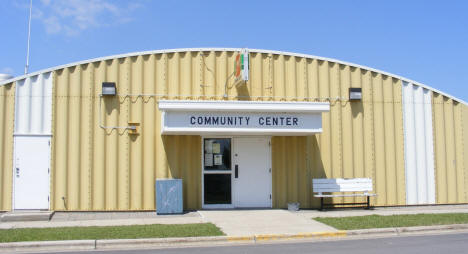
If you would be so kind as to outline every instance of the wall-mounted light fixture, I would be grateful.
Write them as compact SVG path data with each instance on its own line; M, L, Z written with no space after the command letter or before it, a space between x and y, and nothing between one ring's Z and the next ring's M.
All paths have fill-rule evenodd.
M116 94L116 86L115 82L102 82L102 95L105 96L115 96Z
M360 88L349 88L349 100L352 101L358 101L362 99L362 89Z

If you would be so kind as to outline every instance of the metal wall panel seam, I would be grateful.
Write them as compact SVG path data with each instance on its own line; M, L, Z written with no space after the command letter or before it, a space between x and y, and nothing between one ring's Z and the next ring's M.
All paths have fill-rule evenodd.
M406 204L406 189L404 188L400 188L399 186L406 186L405 171L405 159L404 148L405 144L404 132L405 134L404 127L404 116L403 93L403 81L399 80L397 83L402 87L393 91L400 91L399 98L401 103L399 104L400 108L398 110L394 109L394 114L399 112L399 126L395 126L395 136L400 143L399 149L397 149L397 145L395 145L395 158L398 162L396 175L396 179L397 189L396 187L397 195L397 204L399 205ZM403 191L403 195L400 193L402 189L405 189L405 191ZM403 155L402 157L398 157L398 154ZM400 133L397 133L397 130L400 130ZM400 173L401 169L403 172L403 174Z
M466 202L466 198L465 194L466 190L466 187L464 179L465 179L466 171L464 165L465 165L464 160L465 160L464 155L463 144L464 146L463 137L463 113L462 115L463 109L463 104L457 102L457 106L459 113L459 137L457 140L459 141L458 150L459 155L456 157L460 158L457 163L459 166L460 171L462 175L461 179L459 180L461 184L461 192L463 192L459 194L461 201L458 202Z
M460 114L463 114L462 118L463 124L463 125L461 129L462 133L462 147L464 158L464 164L463 164L465 172L465 201L463 202L468 202L468 159L466 155L467 153L468 148L466 146L468 145L465 141L465 128L468 128L468 107L464 105L462 105L462 109Z
M269 91L269 95L267 96L272 97L273 95L273 86L274 88L273 79L274 75L273 64L272 65L273 58L272 54L268 54L269 68L269 85L268 89Z
M126 194L125 203L124 205L125 209L130 209L130 201L131 197L130 192L130 183L131 185L130 178L130 171L131 167L130 162L130 147L129 149L130 144L129 140L131 139L128 136L124 138L125 142L125 152L126 150L125 157L125 185L126 183L125 190ZM126 84L125 88L127 93L129 93L130 88L131 84L131 77L132 73L130 64L131 62L129 58L128 57L124 59L124 65L126 69L125 74L125 80ZM131 100L129 97L125 111L126 109L126 116L125 121L128 123L130 120L130 110Z
M94 81L94 65L90 64L88 66L88 72L90 72L89 77L89 96L88 101L89 99L88 126L88 158L89 156L88 165L88 209L93 209L93 187L94 183L92 175L92 162L94 161L92 144L93 140L93 127L92 129L94 106Z
M4 149L5 140L6 134L4 133L6 124L3 122L6 114L5 113L5 108L7 101L7 97L3 90L7 88L2 87L1 89L0 87L0 98L2 98L2 101L0 101L0 113L1 111L0 117L1 115L0 120L3 120L1 125L0 126L0 147L2 148L0 154L0 162L3 162L5 157L6 149ZM5 188L1 188L0 191L0 211L6 210L4 208L4 200ZM0 184L4 185L5 176L6 170L3 169L3 164L0 171Z
M340 171L341 177L344 177L345 173L344 174L343 157L343 142L342 127L343 123L342 118L342 107L341 102L336 102L335 106L338 106L339 108L337 116L338 120L338 129L337 127L338 135L338 164L340 168ZM341 88L341 77L338 64L335 64L336 72L337 86L338 94L340 94Z
M11 181L9 192L10 191L9 202L6 197L6 193L8 192L8 188L2 188L0 189L2 197L2 203L0 203L0 210L14 210L14 172L13 174L14 166L14 161L15 147L14 143L15 139L13 137L11 144L11 151L9 151L11 155L11 167L9 170L4 164L7 160L5 159L6 155L8 149L2 149L2 159L1 163L2 167L2 180L1 184L4 185L6 181L7 181ZM15 91L14 95L13 116L13 121L9 124L5 121L4 127L13 126L13 133L15 132L16 124L16 99L18 81L16 81L11 83ZM5 100L3 103L3 110L2 115L7 122L8 108L8 92L4 91ZM5 148L6 146L8 134L7 128L4 128L2 134L2 148ZM11 171L11 176L9 180L8 180L6 176L8 171ZM5 208L7 207L6 202L10 203L9 209ZM1 88L7 90L6 86Z
M437 205L439 199L438 186L437 187L438 182L437 167L438 166L437 157L438 157L436 152L437 146L436 134L437 132L436 122L435 111L436 110L434 106L435 104L435 99L433 95L431 96L432 122L432 126L435 131L434 131L432 136L433 142L433 151L432 151L434 155L434 170L435 190L435 202Z
M197 57L198 57L199 67L198 65L199 69L198 71L199 77L200 95L199 99L200 98L205 97L205 95L204 79L203 73L204 73L202 65L203 64L202 61L203 61L202 57L202 53L200 52L198 52ZM163 86L166 87L166 85Z
M449 165L448 146L447 148L449 142L448 141L447 132L451 132L447 130L447 126L448 122L447 117L447 108L446 110L447 104L448 104L443 96L441 96L442 102L443 102L442 106L443 114L443 121L442 125L444 126L444 133L443 131L444 139L444 146L445 168L445 184L444 188L446 189L446 201L444 202L448 203L450 202L449 173L450 169L448 163Z
M50 72L50 73L51 84L50 91L51 100L50 105L50 132L51 134L49 150L49 210L54 210L55 206L54 201L55 201L54 192L55 188L54 183L54 175L55 175L54 171L55 159L54 161L55 155L55 142L56 142L54 133L56 128L54 128L56 120L54 114L54 108L56 107L55 103L56 103L55 92L56 78L55 71Z
M302 57L301 62L303 66L303 89L304 98L308 93L308 83L307 66L308 66L307 59L303 58Z
M11 148L10 154L11 158L9 167L3 167L7 170L10 168L11 175L10 180L11 180L10 185L10 197L9 210L12 210L14 205L13 201L14 195L13 191L14 189L14 182L13 178L14 176L13 172L14 158L14 139L15 138L11 137L11 143L10 150ZM12 105L9 106L12 107L12 112L10 116L12 118L11 120L10 127L11 133L14 133L15 125L15 105L17 98L16 92L17 82L15 82L11 85L14 86L14 90L12 87L12 93L13 93L12 97L13 101ZM7 179L7 177L4 178ZM6 161L8 160L3 160Z
M387 186L387 177L386 179L388 169L387 158L387 145L388 139L387 141L386 135L387 129L385 123L385 105L386 103L384 93L385 84L384 83L384 77L380 74L375 75L379 80L379 85L380 93L377 95L381 97L382 104L378 105L381 112L382 113L378 114L379 118L380 119L376 121L377 125L380 121L383 124L381 129L382 133L380 140L381 140L382 158L382 165L383 170L380 174L384 176L383 178L384 180L379 185L385 185L381 188L385 190L385 195L381 195L385 197L385 204L388 204L389 194ZM376 175L377 173L377 167L376 169Z
M56 71L53 71L52 86L52 102L51 117L52 121L51 126L51 132L52 136L51 141L51 151L50 174L50 200L49 198L50 206L50 210L56 210L56 206L55 202L56 198L56 190L55 179L56 171L55 173L56 167L56 128L57 123L56 118L56 107L57 109L56 102L57 104L56 92L57 78Z
M450 177L446 177L449 181L447 186L450 188L451 192L449 192L449 202L454 203L457 199L458 187L458 183L456 180L457 174L456 161L456 153L455 155L456 147L455 149L456 134L454 112L453 100L448 99L446 104L449 110L449 113L445 115L450 118L444 122L449 125L449 130L447 134L450 140L447 147L447 157L451 159L451 160L447 162L451 164L451 170L448 171Z
M427 152L429 143L428 145L425 138L428 134L429 130L428 129L426 115L426 110L427 106L425 103L426 94L425 91L427 89L421 88L422 92L422 109L423 111L421 115L423 126L422 130L424 134L422 142L423 144L424 149L422 149L424 153L423 154L424 159L423 162L425 171L424 180L423 178L425 185L425 190L424 202L426 203L430 203L429 201L430 197L429 188L429 169Z
M403 121L403 125L404 143L403 141L404 146L405 156L404 155L405 167L405 174L406 182L405 186L406 190L406 200L405 204L409 204L408 199L408 182L409 182L407 174L408 174L408 159L406 154L407 146L407 134L408 136L407 129L407 115L406 117L407 112L406 99L407 93L405 92L407 88L408 84L409 83L403 82L402 83L402 103L403 105L402 109Z
M386 172L386 187L388 195L386 203L395 205L398 198L396 188L398 186L396 180L396 173L398 169L397 164L395 147L397 138L395 134L395 124L396 122L394 109L394 105L396 101L394 93L394 88L398 86L393 82L393 77L385 76L384 81L384 87L383 92L384 100L388 100L388 103L384 105L384 120L386 128L385 138L386 152L386 163L388 168ZM388 98L384 99L386 95Z
M417 193L417 203L427 203L427 176L426 157L425 148L426 146L424 138L426 132L424 117L424 88L420 87L415 87L414 90L415 100L413 103L415 110L414 120L415 122L415 134L416 144L415 148L416 158L416 171L417 179L416 177Z
M457 194L457 198L456 202L459 203L464 202L464 193L465 191L464 180L463 154L460 154L462 145L461 132L462 125L461 124L463 120L460 113L461 111L460 104L454 100L452 104L453 105L454 119L454 132L456 136L454 144L455 150L455 161L454 165L456 170Z
M371 157L372 164L371 172L373 180L373 188L375 191L377 186L376 177L376 161L375 156L376 158L375 151L375 129L374 122L375 124L374 113L375 100L374 97L374 86L372 80L372 72L369 72L370 93L371 98L370 99L371 102L370 107L370 128L371 152L372 150ZM377 198L376 198L378 203L379 203L379 199Z
M435 194L435 163L434 158L435 158L434 154L433 131L434 133L432 114L432 91L425 89L426 93L424 99L425 113L424 111L425 117L425 125L428 130L425 134L426 148L426 158L427 162L426 163L428 171L427 177L428 195L428 202L432 204L436 203Z

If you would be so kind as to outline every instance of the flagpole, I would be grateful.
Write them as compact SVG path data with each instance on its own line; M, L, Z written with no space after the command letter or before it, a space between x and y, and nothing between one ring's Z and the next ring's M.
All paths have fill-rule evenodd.
M29 65L29 61L30 43L30 37L31 23L32 5L32 0L30 0L30 10L29 14L28 29L28 33L27 50L26 62L25 69L25 74L29 73L28 72Z

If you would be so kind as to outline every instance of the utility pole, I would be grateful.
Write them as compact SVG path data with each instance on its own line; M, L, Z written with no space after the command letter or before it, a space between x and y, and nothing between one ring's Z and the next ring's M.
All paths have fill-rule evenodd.
M32 0L30 0L30 9L29 16L28 33L27 50L26 62L25 69L25 74L29 73L28 72L29 64L29 60L30 42L30 36L31 24L32 6Z

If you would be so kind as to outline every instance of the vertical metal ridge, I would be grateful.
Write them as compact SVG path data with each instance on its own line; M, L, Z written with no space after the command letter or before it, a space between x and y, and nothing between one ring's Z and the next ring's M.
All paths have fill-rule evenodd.
M453 100L454 116L454 132L456 136L455 143L454 141L455 157L456 178L457 186L457 203L461 203L465 202L465 191L466 187L464 183L465 174L464 170L463 145L463 138L462 129L463 127L462 122L463 120L461 112L461 104Z
M0 154L0 164L2 169L6 167L4 164L6 155L5 150L6 152L6 138L8 134L5 127L7 126L6 117L7 113L6 107L8 104L8 98L5 90L13 84L10 83L0 88L0 97L2 100L0 103L0 147L2 148ZM5 208L6 206L4 202L6 194L8 191L8 189L4 188L0 188L0 210L6 210ZM0 183L2 186L6 186L6 170L1 170L0 175Z
M462 130L463 142L463 151L465 179L465 202L468 202L468 146L468 117L468 106L462 105L463 113L463 126Z
M386 204L394 204L396 203L394 199L396 191L392 188L395 186L390 183L394 181L392 173L396 171L394 156L396 155L390 152L394 150L393 149L395 138L392 134L394 133L393 126L394 120L392 116L393 114L393 103L395 103L392 89L394 85L391 81L391 77L380 75L382 88L381 91L382 102L383 133L384 143L383 141L385 172L384 171L385 180L382 182L385 182Z
M2 167L2 172L0 172L0 184L3 186L0 189L0 211L6 211L11 210L13 206L12 201L12 197L13 177L12 173L13 169L13 152L14 148L13 141L13 135L15 127L14 125L16 97L16 90L17 82L13 82L0 87L0 96L3 100L0 105L0 145L1 149L0 154L0 164Z
M385 175L387 170L385 160L385 138L384 109L384 101L382 89L383 89L382 78L381 74L377 73L371 73L372 80L373 112L373 133L374 135L373 140L375 156L373 171L375 177L376 189L375 189L377 193L386 193L382 194L377 198L379 203L384 204L386 203L387 195L386 188Z
M405 159L404 148L405 144L404 139L404 124L403 101L403 83L401 80L397 80L398 87L394 87L394 93L396 90L397 96L394 97L399 103L394 104L396 108L393 112L399 116L394 118L398 120L398 124L395 120L395 125L399 125L394 130L399 132L395 134L397 143L398 143L395 147L396 158L398 162L398 166L396 179L397 179L396 185L397 195L397 204L402 205L406 204L406 189L402 186L406 186L405 173Z
M56 88L57 80L57 71L53 71L51 75L52 82L51 91L51 110L50 114L51 120L51 134L52 134L50 150L50 170L49 179L50 177L49 185L50 189L49 202L49 210L55 210L57 199L55 194L56 192L56 173L54 169L56 168L56 140L55 135L56 137L57 122L56 118L57 104Z
M444 104L445 118L445 122L446 138L449 142L446 142L447 172L448 202L451 203L456 203L457 190L456 173L456 168L454 164L456 163L454 154L455 134L453 114L453 101L448 97Z
M427 174L428 198L428 202L433 204L436 203L435 192L435 170L434 151L434 147L433 136L434 130L432 114L432 91L428 90L429 89L424 89L425 93L424 96L424 104L425 108L424 111L426 131L425 133L426 155L426 164L428 169Z

